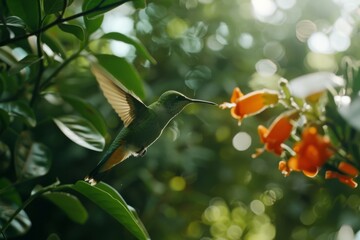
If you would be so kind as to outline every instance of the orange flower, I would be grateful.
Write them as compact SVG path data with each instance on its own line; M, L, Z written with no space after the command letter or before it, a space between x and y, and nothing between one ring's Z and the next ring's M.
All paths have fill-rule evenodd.
M288 160L288 165L292 170L299 171L303 171L304 174L309 177L314 177L317 175L319 168L323 166L328 159L334 154L330 149L330 142L328 138L324 136L318 135L316 127L310 127L303 130L302 136L302 140L294 145L293 149L297 155Z
M353 178L357 177L359 171L353 166L345 162L341 162L338 167L338 168L343 174L333 171L326 171L325 175L325 179L329 179L336 178L341 182L353 188L356 188L358 184L355 182Z
M218 106L222 109L231 108L231 115L240 122L244 118L248 116L254 115L277 103L279 99L279 95L276 91L268 90L258 90L245 95L241 91L239 88L235 88L229 103L226 102Z
M289 111L284 113L277 117L268 129L262 125L258 125L258 132L261 142L265 144L265 149L270 152L272 152L280 156L283 150L281 146L282 142L283 143L290 137L293 127L292 121L297 119L299 116L299 111Z
M291 170L288 166L286 161L283 160L279 162L279 164L278 168L285 177L286 177L290 174Z

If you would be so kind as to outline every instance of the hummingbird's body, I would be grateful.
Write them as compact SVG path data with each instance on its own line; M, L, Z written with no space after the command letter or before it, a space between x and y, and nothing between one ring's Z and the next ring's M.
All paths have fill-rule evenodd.
M98 65L93 65L92 69L106 98L118 114L124 123L124 126L109 147L99 163L95 168L85 179L91 184L96 184L97 180L99 174L110 169L130 156L143 156L146 152L147 148L159 138L163 130L174 117L187 105L191 103L203 103L216 105L214 103L195 99L191 99L175 91L168 91L162 94L158 100L147 107L139 98L129 91Z

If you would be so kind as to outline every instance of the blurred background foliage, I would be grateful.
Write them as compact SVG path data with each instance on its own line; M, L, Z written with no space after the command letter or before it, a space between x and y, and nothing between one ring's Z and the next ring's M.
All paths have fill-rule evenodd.
M270 124L276 116L276 110L266 111L255 117L244 120L240 127L231 117L228 112L205 106L190 106L165 130L161 138L150 147L144 158L130 158L107 174L104 181L117 189L130 205L134 207L152 239L295 239L354 239L360 228L360 197L358 191L335 181L325 181L320 178L310 179L295 173L286 178L278 171L278 163L273 155L266 153L254 160L250 156L260 144L257 135L257 127L260 122ZM141 77L144 94L141 99L150 104L164 91L170 89L179 91L188 96L219 102L228 101L234 88L238 86L245 92L263 88L276 89L279 77L290 79L312 72L327 71L341 75L347 70L344 63L345 56L355 66L360 49L358 25L360 8L358 0L320 0L316 1L300 0L160 0L147 2L146 8L136 10L131 3L123 5L105 14L101 28L91 35L87 52L112 54L125 59L134 65ZM81 147L68 140L52 121L46 120L50 111L70 111L71 106L62 104L55 110L42 102L36 106L37 119L43 119L33 131L33 138L42 143L46 143L52 154L52 165L47 175L21 184L17 188L24 196L36 184L49 185L58 178L62 183L73 183L83 178L97 163L102 154ZM133 239L131 235L92 203L85 202L90 217L83 225L74 223L50 203L40 198L25 209L32 222L32 226L26 235L16 239L45 239L54 232L62 239ZM103 96L89 70L88 55L84 54L60 71L48 90L55 89L61 93L77 96L99 110L105 121L108 133L106 140L107 145L122 127L122 123ZM62 47L65 55L70 56L83 47L78 37L53 27L45 33ZM134 46L120 41L96 40L106 32L117 32L139 39L155 59L156 64L141 56ZM239 132L246 132L251 138L251 145L247 150L237 151L234 146L234 136ZM13 149L14 135L8 133L1 137ZM67 10L75 13L81 6L81 1L74 1ZM1 158L3 166L7 150L3 151ZM74 19L75 24L84 24L81 19ZM10 178L14 178L13 173L4 172Z

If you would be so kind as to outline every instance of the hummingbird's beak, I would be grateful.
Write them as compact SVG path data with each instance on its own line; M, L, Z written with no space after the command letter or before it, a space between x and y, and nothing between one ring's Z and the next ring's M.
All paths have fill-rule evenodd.
M214 105L219 105L213 102L204 100L196 99L190 99L189 97L189 101L193 103L200 103Z

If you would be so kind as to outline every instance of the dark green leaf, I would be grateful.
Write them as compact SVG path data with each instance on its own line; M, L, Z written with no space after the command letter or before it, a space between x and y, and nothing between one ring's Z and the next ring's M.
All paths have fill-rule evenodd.
M351 103L350 105L346 106L342 106L338 109L340 114L347 122L349 124L354 128L360 131L360 97L356 97Z
M9 71L9 74L15 74L19 72L20 70L33 64L41 60L42 59L35 55L27 55L27 56L20 60L17 64L13 65Z
M78 198L68 193L60 192L52 192L44 195L44 197L52 202L66 213L67 216L73 221L81 224L85 223L88 217L88 214L86 210L82 204L78 199Z
M63 31L69 33L73 35L81 41L84 41L85 37L84 33L84 29L80 26L71 24L58 24L59 28Z
M50 14L59 12L63 10L73 2L73 0L42 0L44 1L43 4L45 14ZM66 5L66 6L63 5L67 4Z
M23 132L19 137L16 143L15 150L15 168L18 179L29 179L45 175L50 168L51 163L50 152L48 148L43 144L36 142L32 141L32 140L27 132Z
M47 239L48 240L60 240L60 238L57 234L53 233L49 235Z
M143 57L151 62L151 63L156 64L156 61L151 55L148 51L140 42L125 35L117 32L112 32L105 34L100 38L106 39L110 39L114 40L119 41L133 45L136 49L139 54Z
M139 75L134 66L129 63L124 59L113 55L100 54L95 56L97 59L99 64L107 71L119 81L127 88L132 91L141 98L144 98L145 93L144 92L142 81Z
M8 27L12 27L25 28L25 24L23 20L20 18L16 16L8 16L10 17L6 18L6 24ZM0 23L1 26L3 24L1 23Z
M74 115L69 116L65 116L53 119L54 121L61 131L71 140L77 144L83 147L96 151L102 151L105 145L105 140L103 136L99 132L89 121L82 117Z
M147 7L146 6L146 1L144 0L132 0L133 4L136 9L143 8Z
M20 195L7 178L1 178L0 181L0 193L1 199L3 199L5 201L15 203L15 205L20 206L22 203Z
M94 10L92 9L96 10L94 12L90 14L86 15L86 18L91 19L95 18L98 16L103 14L104 13L125 3L124 1L118 0L105 0L107 1L99 0L85 0L83 6L83 11ZM94 9L99 9L97 10Z
M7 112L1 109L0 110L0 133L1 133L8 127L10 120L9 116Z
M81 99L74 96L64 95L61 97L72 106L76 112L89 121L100 133L103 137L106 137L107 133L107 129L104 118L102 116L94 107Z
M11 222L9 227L5 232L7 237L14 237L19 236L24 234L29 230L31 226L31 222L29 218L24 210L21 210ZM0 202L0 227L1 229L4 225L10 218L15 212L18 208L15 204L9 203L2 200Z
M150 239L149 235L141 222L136 218L127 205L123 199L115 189L104 183L99 183L94 186L88 184L83 181L78 181L72 188L82 194L101 208L113 217L124 226L135 236L139 239Z
M31 30L37 30L39 26L40 14L40 4L39 6L40 1L36 0L6 0L8 8L9 7L10 14L16 16L22 19Z
M11 161L11 153L9 147L5 143L1 142L0 143L0 173L1 173L8 169L10 165Z
M30 126L32 127L36 126L36 122L35 115L32 109L27 103L20 101L15 101L17 102L1 103L0 104L0 109L2 109L8 113L9 115L14 117L19 118Z

